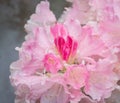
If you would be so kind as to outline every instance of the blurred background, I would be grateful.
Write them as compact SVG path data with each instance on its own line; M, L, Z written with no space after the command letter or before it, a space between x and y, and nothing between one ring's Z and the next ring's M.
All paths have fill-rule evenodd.
M24 25L29 18L31 14L35 12L35 9L36 5L42 0L0 0L0 103L14 103L14 97L15 99L14 91L10 83L9 78L10 73L9 69L9 65L14 61L18 59L18 52L16 52L14 48L18 46L19 48L24 40L24 35L25 37L26 33L24 29ZM65 6L68 6L68 3L65 2L65 0L48 0L51 4L51 9L55 14L57 18L59 17L64 9ZM108 98L107 103L120 103L120 92L119 92L116 90L115 90L112 95L111 99L109 99ZM85 103L84 99L81 103Z

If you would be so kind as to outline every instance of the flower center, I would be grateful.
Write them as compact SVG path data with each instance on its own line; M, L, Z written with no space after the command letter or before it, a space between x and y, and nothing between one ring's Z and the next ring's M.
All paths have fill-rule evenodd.
M67 36L66 39L60 36L58 36L58 37L54 39L54 42L58 51L60 54L63 60L68 61L69 59L73 59L70 57L74 57L76 53L78 44L77 43L77 42L73 40L70 36Z

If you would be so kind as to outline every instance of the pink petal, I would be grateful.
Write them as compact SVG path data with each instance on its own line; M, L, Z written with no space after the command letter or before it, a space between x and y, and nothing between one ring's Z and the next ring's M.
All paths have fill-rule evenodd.
M36 13L32 15L29 21L28 22L25 26L25 27L28 32L33 30L35 28L33 27L40 26L51 24L55 22L56 20L55 16L51 10L49 9L50 7L49 6L49 2L47 1L41 1L41 3L37 5L36 9Z
M48 54L46 55L45 56L43 62L44 62L44 66L47 72L54 73L56 73L63 68L62 65L61 60L59 58L52 54Z
M88 75L87 71L84 66L78 65L80 66L72 66L68 68L67 69L66 74L65 72L65 77L67 84L71 86L76 89L80 89L82 87L86 84L86 81L88 77Z

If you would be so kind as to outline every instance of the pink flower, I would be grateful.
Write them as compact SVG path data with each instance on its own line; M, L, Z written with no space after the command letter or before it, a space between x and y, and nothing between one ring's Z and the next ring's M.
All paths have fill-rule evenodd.
M43 1L37 6L35 14L32 15L30 19L25 26L25 28L28 34L25 38L25 42L22 44L21 48L16 48L19 52L19 60L11 64L11 74L10 78L11 82L15 89L16 98L15 103L77 103L81 102L94 103L104 103L104 99L110 97L112 91L118 87L117 81L120 79L120 41L120 32L119 27L120 21L120 17L119 13L120 9L119 4L119 0L67 0L73 4L71 8L67 8L67 9L60 19L56 22L55 16L49 8L49 1Z
M58 57L54 57L56 56L52 54L48 54L46 55L45 56L43 62L44 62L44 66L47 72L54 73L56 73L63 68L62 65L61 61Z
M73 39L72 38L69 34L65 27L63 27L65 26L61 24L58 24L54 25L51 29L51 33L53 34L54 38L54 42L59 54L61 55L62 59L67 61L72 58L74 58L75 54L76 56L77 46L78 46L77 42Z

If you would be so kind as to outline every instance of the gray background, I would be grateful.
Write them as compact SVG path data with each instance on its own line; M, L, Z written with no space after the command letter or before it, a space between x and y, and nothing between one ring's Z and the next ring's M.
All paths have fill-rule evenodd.
M14 103L14 97L15 99L14 92L14 91L10 84L9 77L10 73L9 70L9 66L11 63L12 62L18 59L18 54L15 50L14 48L17 46L20 46L21 44L24 40L25 33L24 29L24 25L29 18L31 14L35 11L35 6L41 1L39 0L0 0L0 103ZM62 12L64 8L64 6L68 6L68 4L63 0L48 0L51 4L51 8L55 14L57 18L59 17ZM107 103L120 103L120 99L117 97L120 97L120 92L116 91L114 91L112 98L107 101ZM85 101L80 102L83 103L85 103Z

